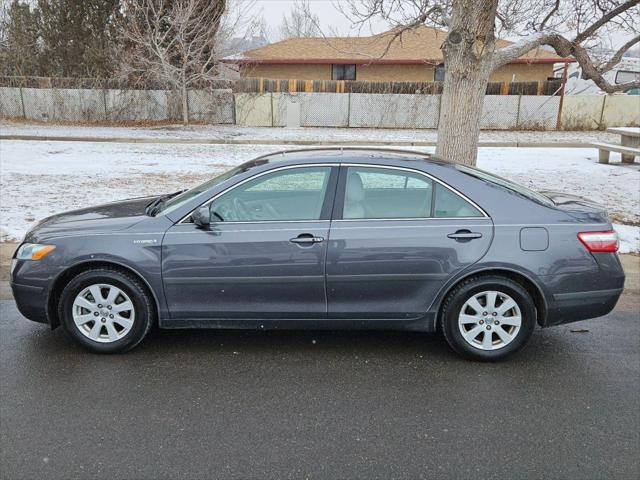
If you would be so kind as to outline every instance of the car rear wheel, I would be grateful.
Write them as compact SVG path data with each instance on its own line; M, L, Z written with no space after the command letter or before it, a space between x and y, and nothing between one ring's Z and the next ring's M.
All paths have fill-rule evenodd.
M521 349L528 341L535 327L536 313L534 301L526 289L516 282L508 278L500 276L481 276L466 280L452 290L446 298L442 309L440 325L446 340L455 351L468 358L485 361L498 360L506 357Z
M62 291L59 304L59 317L66 332L76 341L86 348L99 353L113 353L126 351L136 346L148 332L154 320L154 310L152 300L144 285L134 276L121 271L105 268L84 271L72 279Z

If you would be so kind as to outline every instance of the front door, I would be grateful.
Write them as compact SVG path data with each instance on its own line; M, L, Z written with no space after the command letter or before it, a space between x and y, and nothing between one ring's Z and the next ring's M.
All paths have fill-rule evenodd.
M324 270L330 215L337 178L337 166L300 166L282 168L259 175L232 188L210 202L211 226L205 230L189 221L176 224L166 233L163 245L162 271L166 297L172 320L242 318L322 318L326 316L326 299Z
M493 228L492 221L478 208L444 185L420 172L397 168L358 166L342 166L336 201L336 218L332 221L326 269L327 275L328 317L334 318L356 319L361 318L414 318L424 315L438 292L448 278L480 259L491 244Z

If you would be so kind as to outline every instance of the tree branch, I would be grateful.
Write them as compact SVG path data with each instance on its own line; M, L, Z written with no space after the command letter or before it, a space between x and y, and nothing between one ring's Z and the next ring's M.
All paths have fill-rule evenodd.
M608 69L600 69L595 66L587 50L582 46L573 42L558 34L550 34L540 33L520 42L515 43L505 48L496 51L492 60L492 66L493 70L516 59L530 51L543 45L550 45L559 56L566 57L573 56L581 67L584 76L592 80L602 90L607 93L613 93L631 88L640 88L640 81L629 82L624 84L611 84L602 76ZM616 56L620 57L609 68L617 64L625 51L624 46L609 63L613 62ZM626 44L627 49L639 41L637 37Z
M595 34L597 30L617 16L635 6L639 4L640 0L629 0L614 9L606 13L574 38L573 43L580 44Z
M551 37L556 34L542 33L537 33L503 48L499 49L493 54L492 65L492 69L494 70L517 59L523 55L543 45L548 44Z
M621 60L624 54L635 44L640 42L640 34L630 40L621 47L613 56L608 62L603 65L598 67L597 69L600 73L604 73L610 70L618 64Z
M544 30L548 21L552 18L559 9L560 5L560 0L556 0L556 2L553 8L547 15L543 20L539 26L538 29L540 31Z

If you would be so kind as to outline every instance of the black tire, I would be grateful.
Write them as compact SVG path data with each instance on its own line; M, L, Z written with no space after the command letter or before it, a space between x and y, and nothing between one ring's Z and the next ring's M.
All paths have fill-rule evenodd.
M465 280L455 287L447 296L442 306L439 325L446 340L453 349L465 358L482 361L494 361L503 359L520 350L527 343L533 332L536 322L536 313L535 304L531 296L523 286L509 278L498 275L472 277ZM520 310L521 322L520 328L511 341L502 347L494 350L484 350L467 342L462 335L458 322L458 318L465 303L475 295L487 291L496 291L507 295L515 301ZM499 339L492 334L491 338Z
M58 308L58 314L64 330L71 338L82 346L95 353L120 353L130 350L139 344L149 331L155 321L155 309L153 299L144 284L136 277L124 271L112 268L97 268L82 272L69 281L61 293ZM128 296L135 309L135 317L131 328L123 337L109 343L103 343L93 340L81 332L74 322L73 315L73 304L78 294L88 287L95 284L106 284L115 286Z

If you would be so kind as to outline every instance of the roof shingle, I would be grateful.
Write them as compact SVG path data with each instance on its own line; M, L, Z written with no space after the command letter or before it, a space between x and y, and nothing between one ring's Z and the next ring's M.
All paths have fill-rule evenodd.
M293 38L274 43L225 58L226 62L239 63L355 63L359 64L378 63L397 64L430 63L436 64L442 62L443 56L440 48L448 33L443 30L426 26L422 26L413 30L407 31L388 44L393 38L393 31L367 37L341 37ZM550 50L539 48L528 52L513 63L546 63L561 62L565 60ZM499 48L509 46L512 42L499 39L496 44Z

